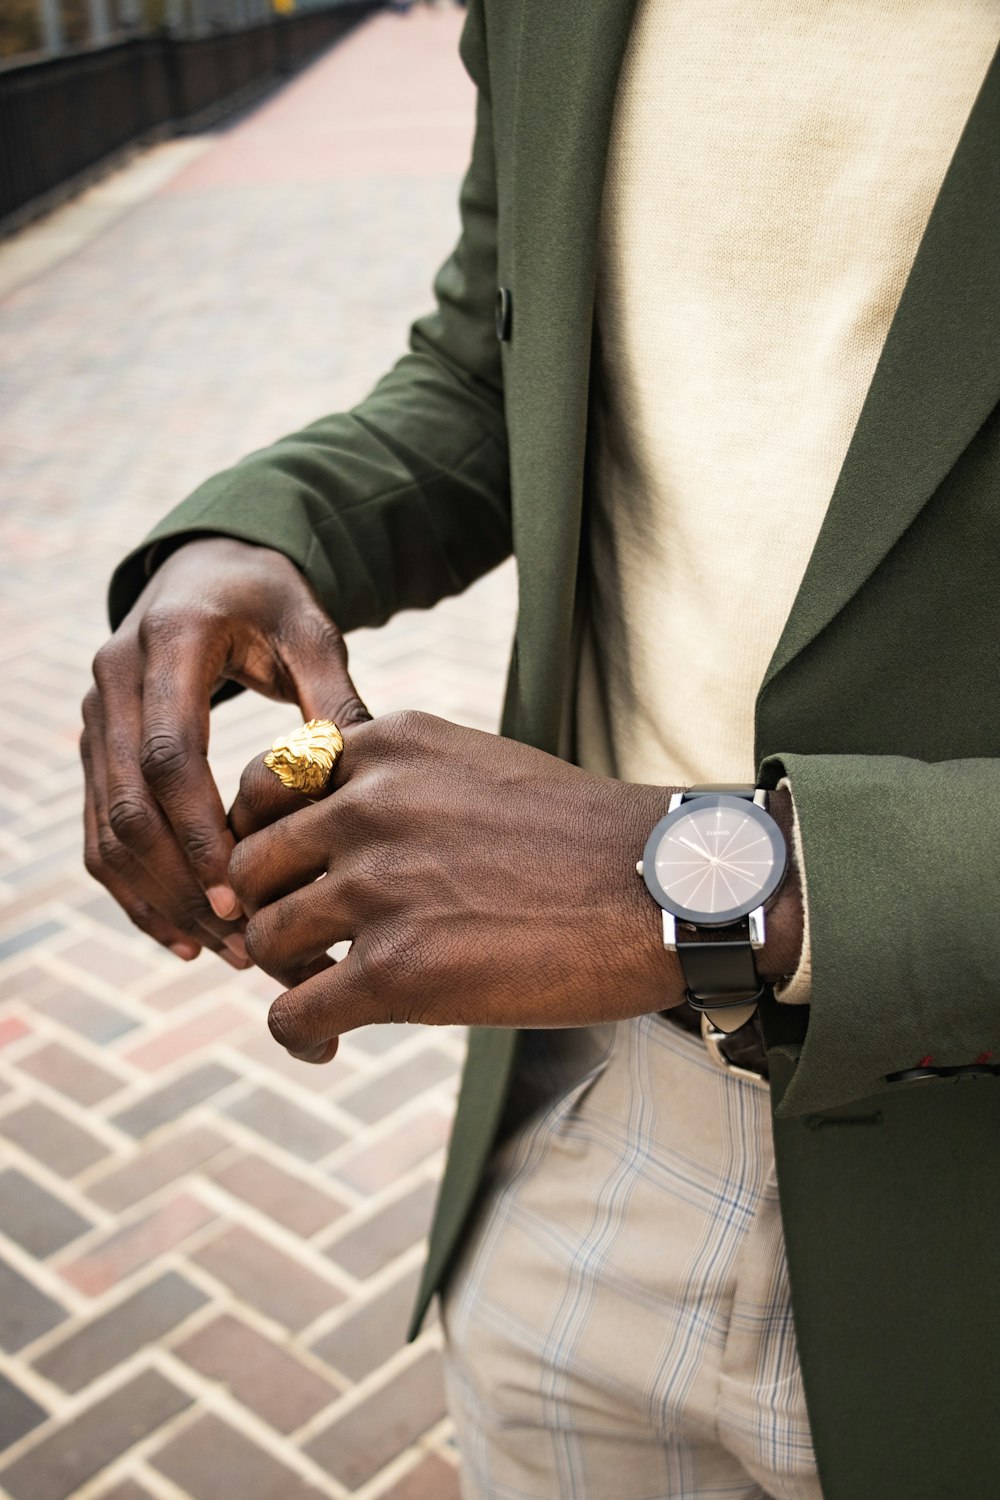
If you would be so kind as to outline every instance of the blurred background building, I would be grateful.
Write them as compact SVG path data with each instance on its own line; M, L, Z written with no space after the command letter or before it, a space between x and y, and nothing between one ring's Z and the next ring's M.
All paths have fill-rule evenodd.
M96 171L103 170L125 150L175 134L199 129L248 102L291 74L379 6L379 0L2 0L0 7L0 235L79 188Z

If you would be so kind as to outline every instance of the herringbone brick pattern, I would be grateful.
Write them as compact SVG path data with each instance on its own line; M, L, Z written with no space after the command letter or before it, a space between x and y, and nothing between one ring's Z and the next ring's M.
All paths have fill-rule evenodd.
M263 1018L276 986L259 974L235 975L206 954L188 968L138 935L80 868L79 704L103 630L103 592L110 566L164 509L206 473L317 414L355 399L401 349L407 320L426 305L429 278L455 230L455 189L469 132L471 93L456 61L457 18L438 12L373 21L255 114L221 136L186 146L173 177L141 163L105 187L99 234L59 240L64 218L37 229L40 273L9 289L0 307L3 471L0 779L0 1492L16 1500L292 1500L296 1497L447 1500L458 1493L433 1325L413 1347L402 1346L464 1045L460 1034L398 1027L351 1034L331 1067L313 1070L288 1060L272 1043ZM459 599L352 640L354 675L374 711L412 705L493 729L511 625L513 577L505 568ZM243 764L289 722L288 711L246 697L218 711L212 758L227 797ZM108 219L108 195L140 200ZM66 212L86 221L89 199Z

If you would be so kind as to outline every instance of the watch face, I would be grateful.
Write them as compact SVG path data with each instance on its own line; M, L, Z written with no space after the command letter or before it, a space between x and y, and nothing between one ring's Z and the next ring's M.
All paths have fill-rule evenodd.
M712 793L692 799L661 820L651 832L643 857L643 873L648 889L661 906L682 920L706 926L719 926L734 922L766 902L777 890L785 871L787 856L785 841L777 824L765 810L748 800L728 794Z

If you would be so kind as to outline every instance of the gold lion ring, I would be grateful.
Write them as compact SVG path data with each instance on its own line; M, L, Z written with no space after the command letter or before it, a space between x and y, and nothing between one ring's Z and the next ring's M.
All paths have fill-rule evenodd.
M287 788L312 796L320 795L326 790L335 767L344 749L344 738L335 722L325 719L313 719L288 734L275 740L271 748L264 756L264 763Z

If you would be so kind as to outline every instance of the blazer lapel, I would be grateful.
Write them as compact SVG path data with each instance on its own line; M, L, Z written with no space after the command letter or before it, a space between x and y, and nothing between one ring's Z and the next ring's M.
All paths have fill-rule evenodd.
M864 584L941 483L1000 398L1000 328L997 263L1000 240L1000 50L994 58L944 180L890 330L803 581L764 679L761 692L830 622Z
M508 422L516 437L513 482L516 547L522 562L520 589L518 704L512 705L520 733L553 751L558 741L571 636L580 534L598 227L606 159L618 77L636 0L588 0L585 5L523 0L519 49L516 130L514 142L511 274L513 294L511 359L517 376L508 382Z

